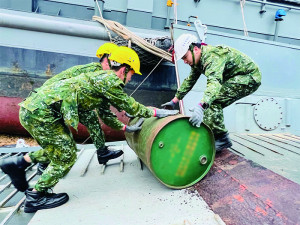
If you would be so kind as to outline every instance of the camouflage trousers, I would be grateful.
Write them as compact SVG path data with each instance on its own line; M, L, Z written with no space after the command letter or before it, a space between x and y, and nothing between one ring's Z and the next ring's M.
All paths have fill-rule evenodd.
M95 111L86 111L88 112L80 113L79 114L79 120L87 129L94 144L96 148L96 149L103 148L105 145L105 139L104 132L103 132L97 115ZM50 162L42 158L43 157L43 153L41 150L38 154L38 157L41 161L41 163L48 163Z
M33 112L21 107L19 114L19 118L22 125L32 136L43 149L28 154L33 163L42 162L40 163L50 162L50 164L40 177L35 185L35 189L41 192L46 191L50 188L54 187L59 180L66 175L74 164L77 157L76 153L77 151L76 144L68 127L64 123L63 119L59 113L58 113L50 107L45 105L42 109L37 109Z
M249 74L249 84L242 84L235 82L238 80L238 76L234 77L234 79L230 79L224 82L219 93L217 97L211 104L209 108L205 111L204 116L203 122L211 128L215 136L228 132L224 124L223 108L227 107L236 101L242 98L251 94L257 90L261 83L257 83ZM246 75L242 75L244 80Z
M104 133L99 122L99 119L96 112L94 111L88 111L86 112L80 112L79 115L79 120L87 129L94 144L97 149L102 148L105 146L105 138Z

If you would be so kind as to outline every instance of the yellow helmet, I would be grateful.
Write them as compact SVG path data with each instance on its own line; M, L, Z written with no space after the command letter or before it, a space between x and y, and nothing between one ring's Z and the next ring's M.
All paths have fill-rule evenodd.
M122 64L126 64L130 66L134 71L137 74L142 75L140 71L140 60L136 52L132 49L124 46L120 46L119 48L114 51L113 51L109 57L109 59L118 63L121 65Z
M118 47L118 45L111 43L107 42L109 43L106 43L100 46L97 51L96 54L96 56L99 58L103 58L101 57L105 54L111 54L112 52L113 51L117 49Z

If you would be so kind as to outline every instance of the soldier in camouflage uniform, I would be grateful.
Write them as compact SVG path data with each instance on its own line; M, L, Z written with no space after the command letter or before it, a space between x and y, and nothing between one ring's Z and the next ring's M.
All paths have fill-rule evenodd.
M97 51L96 56L100 58L99 62L94 62L84 65L75 66L68 69L60 73L49 79L43 84L43 88L67 79L78 76L83 73L98 72L105 70L109 70L111 65L108 58L112 51L117 49L119 47L112 43L106 43L101 45ZM101 128L97 114L99 112L96 108L97 113L94 110L82 112L79 113L79 120L87 129L94 144L97 149L98 163L102 164L106 163L108 160L116 158L123 154L123 150L110 151L105 145L105 141L104 134ZM38 174L40 175L47 167L49 162L45 162L43 163L39 163L38 168ZM38 152L39 156L37 157L43 157L42 152ZM35 92L39 91L39 89L36 89Z
M124 110L133 116L144 117L148 118L154 116L160 118L178 113L178 110L150 109L137 102L126 94L123 90L124 85L129 81L134 73L140 74L140 62L138 56L132 49L125 47L120 47L111 54L110 59L112 63L112 70L85 73L69 79L65 79L48 85L42 86L37 93L32 93L27 99L20 103L20 122L26 129L36 140L43 149L23 156L10 157L0 161L0 166L4 173L9 175L15 187L21 191L26 191L26 199L24 205L24 212L34 212L41 209L51 208L59 206L67 202L69 198L66 193L54 194L47 193L48 189L53 187L59 180L67 174L76 161L76 145L68 126L70 126L76 129L80 120L80 114L97 108L104 123L113 128L127 132L134 132L141 129L142 122L140 119L135 125L127 126L118 120L116 116L110 110L111 105L120 110ZM50 161L49 165L38 180L33 189L27 189L28 185L25 174L25 170L31 163L42 162Z
M194 109L194 111L190 119L190 123L195 126L199 127L202 121L211 128L215 136L216 150L218 152L225 148L230 148L232 144L228 136L228 132L224 125L223 108L244 97L251 94L258 89L261 83L261 74L257 65L253 62L251 58L235 49L224 46L213 46L197 43L197 39L194 35L188 34L183 34L175 41L175 55L177 60L182 59L187 64L191 65L191 71L189 76L185 79L172 100L162 105L166 108L174 108L177 102L183 98L194 86L201 74L204 74L207 78L207 86L204 95L199 104Z

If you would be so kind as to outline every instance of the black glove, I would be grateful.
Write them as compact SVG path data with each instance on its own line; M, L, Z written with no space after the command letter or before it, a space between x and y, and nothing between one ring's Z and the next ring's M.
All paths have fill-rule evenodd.
M124 130L129 133L130 133L141 130L142 129L142 125L144 121L144 118L140 118L134 125L129 126L125 125L123 128L123 130Z
M155 110L155 114L154 116L158 118L163 118L169 116L178 114L179 112L178 110L174 110L160 109L153 109Z
M193 113L189 120L189 121L193 126L200 127L201 123L202 123L205 109L203 108L201 104L198 104L192 111Z
M176 105L176 104L177 103L173 102L173 100L170 101L161 105L162 108L163 106L163 109L169 109L167 110L174 109Z

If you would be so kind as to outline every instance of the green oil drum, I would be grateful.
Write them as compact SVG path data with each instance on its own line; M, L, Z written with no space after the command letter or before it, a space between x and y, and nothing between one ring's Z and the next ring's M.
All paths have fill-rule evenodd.
M200 128L194 127L188 121L189 117L184 116L179 114L177 115L159 119L154 117L145 119L141 131L130 133L125 132L125 136L128 144L159 181L170 188L179 189L188 187L200 181L209 171L213 163L215 156L215 151L214 138L212 132L206 125L202 123ZM138 117L129 122L129 126L134 124L138 121Z

